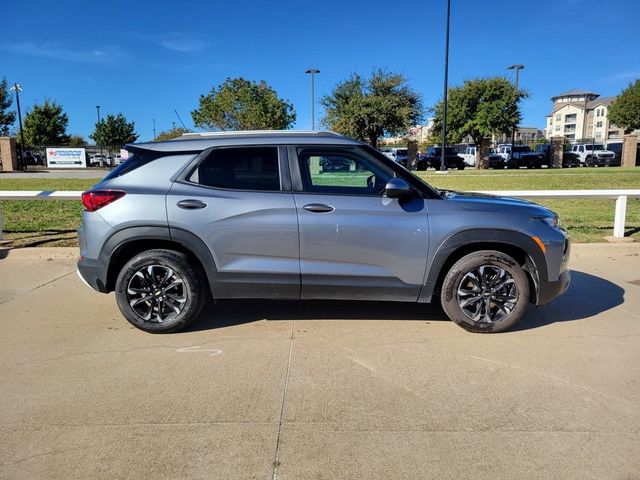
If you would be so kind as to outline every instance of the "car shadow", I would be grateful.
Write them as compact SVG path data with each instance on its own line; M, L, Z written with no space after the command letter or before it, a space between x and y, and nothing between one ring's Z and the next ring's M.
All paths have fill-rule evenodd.
M431 304L392 302L339 301L251 300L221 300L215 303L209 302L197 319L186 331L198 331L222 328L264 320L278 321L285 320L380 320L437 321L449 321L437 300ZM552 323L578 320L591 317L624 303L624 289L613 283L599 277L579 271L572 271L572 278L570 286L566 293L546 306L530 308L521 322L509 331L519 331L542 327Z
M540 327L554 323L580 320L595 316L624 303L624 296L625 290L618 285L600 277L580 271L571 271L571 283L566 293L547 305L529 310L521 322L510 331L526 330Z
M401 302L312 300L274 300L252 299L250 300L222 300L208 303L196 321L185 330L196 331L221 328L264 320L276 321L289 320L390 320L443 321L449 321L438 302L431 304L405 303Z

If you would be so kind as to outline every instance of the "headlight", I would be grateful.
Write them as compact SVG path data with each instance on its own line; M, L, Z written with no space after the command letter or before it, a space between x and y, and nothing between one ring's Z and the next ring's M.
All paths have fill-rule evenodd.
M552 215L554 216L536 217L541 221L542 221L551 227L559 227L560 225L560 220L558 216L556 215Z

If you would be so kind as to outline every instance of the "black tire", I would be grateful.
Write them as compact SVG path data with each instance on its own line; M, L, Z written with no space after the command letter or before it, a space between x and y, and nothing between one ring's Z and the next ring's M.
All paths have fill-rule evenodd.
M190 262L185 254L173 250L157 249L143 252L130 259L120 271L116 281L115 289L116 301L121 312L127 321L137 328L150 333L172 333L183 329L194 321L204 306L207 298L204 276L199 267ZM132 303L139 305L135 309ZM145 319L147 309L149 317ZM164 320L158 320L165 314ZM174 272L171 277L168 272Z
M465 164L459 164L457 167L458 170L464 170L465 168Z
M481 333L498 333L507 330L519 322L526 310L530 296L530 288L527 276L521 266L510 256L498 251L484 250L468 254L456 262L448 272L442 284L441 303L444 310L448 317L458 325L467 331ZM498 282L497 286L504 285L495 294L495 304L492 290L489 294L476 292L476 287L481 288L479 284L490 285L492 281ZM479 303L480 320L472 319L464 308L472 308ZM481 270L485 273L485 281L473 282L474 272ZM460 295L459 292L469 292L468 285L474 285L474 293L470 296ZM489 305L489 321L487 321L486 309ZM466 300L470 300L466 306L461 306ZM492 310L496 316L491 320ZM504 272L504 276L499 276L500 271ZM508 279L507 286L502 283ZM477 296L481 300L473 300ZM502 311L498 305L502 305Z

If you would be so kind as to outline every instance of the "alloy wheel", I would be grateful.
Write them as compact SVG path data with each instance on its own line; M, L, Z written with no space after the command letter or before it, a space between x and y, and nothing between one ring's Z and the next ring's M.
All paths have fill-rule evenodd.
M460 308L469 319L474 322L492 323L499 322L511 313L515 307L518 299L518 293L516 283L512 276L503 268L493 265L481 265L469 271L462 277L457 290L457 301Z

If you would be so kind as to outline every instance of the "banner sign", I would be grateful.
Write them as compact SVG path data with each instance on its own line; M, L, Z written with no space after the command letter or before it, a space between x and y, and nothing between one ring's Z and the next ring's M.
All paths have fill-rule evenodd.
M46 148L47 164L48 168L86 168L86 157L84 148L63 148Z

